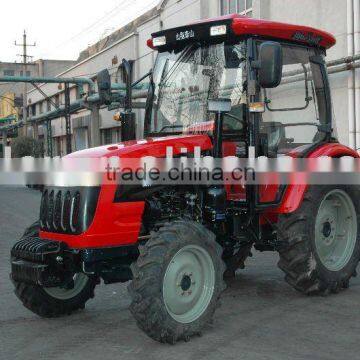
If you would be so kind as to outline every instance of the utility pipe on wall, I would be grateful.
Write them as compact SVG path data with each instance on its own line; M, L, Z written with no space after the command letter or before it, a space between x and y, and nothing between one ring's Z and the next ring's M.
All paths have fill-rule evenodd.
M354 93L355 101L355 113L356 135L356 149L360 148L360 69L356 68L353 72L354 72L355 82L355 95ZM354 14L354 54L360 54L360 0L353 0L354 2L353 6Z
M348 121L349 143L349 147L354 148L356 147L356 140L355 107L355 100L354 77L354 72L352 69L348 74ZM354 7L354 0L347 0L347 40L348 56L354 56Z

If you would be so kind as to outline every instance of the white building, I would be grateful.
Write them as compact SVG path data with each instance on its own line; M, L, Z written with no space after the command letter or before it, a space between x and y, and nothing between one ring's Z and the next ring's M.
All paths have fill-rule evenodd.
M105 68L109 68L114 80L117 76L117 69L123 57L134 61L135 79L147 73L154 63L157 54L145 44L153 32L190 23L199 19L209 18L235 12L254 17L284 22L311 26L331 32L337 38L337 45L328 52L328 60L337 59L347 56L360 53L360 43L359 24L360 12L359 8L360 0L225 0L167 0L159 2L158 6L142 15L137 19L81 53L78 63L58 76L67 77L85 75L90 76ZM360 73L358 68L355 75L355 71L348 71L336 74L330 76L333 98L334 111L338 130L339 140L346 144L355 145L354 134L356 128L360 131ZM90 135L89 124L91 116L89 111L85 110L72 115L73 149L78 150L90 146ZM100 125L102 140L104 144L120 141L118 123L113 120L113 113L103 109L100 115ZM65 121L62 117L52 121L52 129L56 155L65 155ZM44 97L36 90L32 90L29 95L34 113L38 114L53 107L48 103L44 104ZM56 84L47 84L42 86L42 90L49 95L54 96L56 102L64 103L64 95ZM71 101L76 98L77 92L74 86L71 96ZM141 116L138 116L139 135L141 131ZM358 126L355 127L356 117L356 108L358 112ZM358 147L360 147L360 136L358 136Z

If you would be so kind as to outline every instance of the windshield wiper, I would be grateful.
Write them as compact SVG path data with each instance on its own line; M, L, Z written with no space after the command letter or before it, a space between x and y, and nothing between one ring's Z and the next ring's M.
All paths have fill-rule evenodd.
M163 133L162 132L167 129L172 129L183 128L183 125L167 125L163 127L159 132L159 133Z
M175 62L169 70L164 75L163 79L162 79L160 84L159 87L166 83L167 81L170 77L175 71L184 59L188 54L194 47L196 44L198 47L198 43L194 44L192 44L186 49L184 51L180 56ZM168 58L167 61L168 63Z

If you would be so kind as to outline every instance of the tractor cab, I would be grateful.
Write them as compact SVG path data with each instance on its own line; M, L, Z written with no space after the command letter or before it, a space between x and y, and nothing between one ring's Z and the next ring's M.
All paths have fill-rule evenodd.
M222 99L231 100L231 110L223 114L223 121L220 138L223 143L223 156L233 156L248 157L249 150L259 156L275 157L279 154L285 154L297 148L308 149L319 143L330 139L332 131L332 114L330 93L324 57L326 50L335 44L335 39L328 33L310 28L252 19L236 15L231 15L216 19L155 33L147 44L159 52L152 74L152 85L149 91L145 120L146 135L151 137L197 133L208 133L216 141L214 134L216 117L214 113L209 112L209 101Z

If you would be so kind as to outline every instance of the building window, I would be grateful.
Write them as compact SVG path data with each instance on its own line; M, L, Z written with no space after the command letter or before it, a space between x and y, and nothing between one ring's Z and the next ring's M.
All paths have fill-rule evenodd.
M113 140L112 142L112 130L111 128L109 129L105 129L101 132L103 132L103 145L105 145L112 144Z
M26 77L30 77L31 76L31 72L30 71L26 71ZM21 69L20 74L20 76L23 76L24 73Z
M39 114L42 114L43 112L43 102L39 102Z
M57 94L55 96L55 101L56 107L59 107L60 105L60 96L61 95Z
M4 76L15 76L15 71L13 70L4 70Z
M120 128L116 128L116 135L115 133L116 137L116 142L118 142L116 143L121 142L121 130Z
M36 104L32 104L34 105L31 105L31 115L34 116L36 115Z
M221 15L225 15L235 13L242 14L240 15L252 16L252 6L253 0L220 0Z
M51 110L51 104L50 100L47 100L46 102L46 106L47 112L50 112Z
M83 94L83 90L81 86L80 88L77 84L75 87L75 91L76 99L81 99Z

